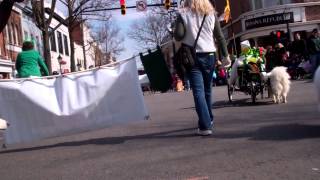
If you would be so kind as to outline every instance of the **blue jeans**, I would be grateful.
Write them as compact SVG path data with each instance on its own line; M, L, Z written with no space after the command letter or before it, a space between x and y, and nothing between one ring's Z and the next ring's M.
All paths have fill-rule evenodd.
M184 78L184 86L185 90L190 90L190 81L187 73Z
M207 130L212 129L213 123L213 119L211 94L212 80L212 76L214 68L215 60L216 59L214 53L197 53L196 61L195 65L188 73L192 90L197 114L199 119L198 122L198 126L200 130Z
M312 74L314 74L317 69L317 68L320 64L320 52L318 52L318 53L310 55L310 62L312 66Z

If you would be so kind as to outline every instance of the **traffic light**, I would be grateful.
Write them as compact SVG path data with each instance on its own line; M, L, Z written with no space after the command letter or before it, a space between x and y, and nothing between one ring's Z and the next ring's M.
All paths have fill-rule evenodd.
M121 12L122 15L125 15L126 13L126 9L125 0L120 0Z
M281 37L281 31L277 31L276 34L277 38L280 39Z
M164 4L166 9L169 10L169 9L171 5L171 0L165 0L165 4Z

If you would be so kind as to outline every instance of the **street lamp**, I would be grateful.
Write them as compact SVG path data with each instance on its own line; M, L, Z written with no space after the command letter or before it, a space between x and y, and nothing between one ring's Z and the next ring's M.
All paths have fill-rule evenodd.
M59 64L60 70L60 74L62 74L62 67L61 66L63 61L61 56L59 53L59 56L57 58Z

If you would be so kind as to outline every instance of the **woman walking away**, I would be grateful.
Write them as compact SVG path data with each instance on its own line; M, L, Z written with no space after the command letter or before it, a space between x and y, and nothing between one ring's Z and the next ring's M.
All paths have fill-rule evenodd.
M214 117L212 111L211 89L212 83L212 76L215 65L217 47L215 45L214 39L216 39L218 44L222 50L222 55L224 56L223 65L224 67L230 66L231 62L227 50L225 38L223 36L219 22L215 14L215 11L209 0L185 0L184 7L181 9L177 19L175 30L175 39L182 42L182 44L192 47L196 41L196 53L195 64L188 72L188 75L190 79L191 87L193 94L196 110L198 117L198 129L197 134L204 136L211 135L214 124ZM199 36L197 41L197 36Z
M47 67L44 62L43 59L39 53L35 50L34 49L34 45L32 41L24 41L22 49L23 51L18 54L16 61L16 69L18 72L18 76L21 78L27 78L33 76L39 76L45 75L43 76L48 76L49 74Z

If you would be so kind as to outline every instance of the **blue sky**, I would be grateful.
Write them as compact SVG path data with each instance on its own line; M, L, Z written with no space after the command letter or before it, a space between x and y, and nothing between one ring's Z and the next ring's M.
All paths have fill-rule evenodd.
M125 51L117 58L120 60L128 58L139 53L136 49L137 44L134 40L130 39L127 35L131 28L131 25L143 17L146 14L143 12L137 12L136 9L127 9L126 14L127 15L121 15L120 10L116 10L112 12L112 16L113 16L112 22L116 23L120 29L121 31L121 35L125 37L124 39L124 43ZM129 2L134 2L132 5L136 4L135 3L135 0L134 0L127 1L127 6L129 6L130 5Z
M126 11L126 15L121 15L121 11L119 10L109 11L112 15L112 23L116 23L120 29L121 31L120 30L121 35L125 37L125 40L123 44L125 48L125 50L121 55L116 58L119 60L123 60L131 57L139 53L136 49L135 46L136 46L136 42L132 40L127 36L127 32L130 31L130 27L132 23L133 23L137 20L141 19L145 14L144 12L137 12L136 9L127 9ZM65 13L67 13L63 10L66 9L65 5L61 4L61 2L57 1L57 8L61 11ZM126 0L126 6L135 6L136 2L136 0ZM113 5L113 7L120 7L120 2L118 2Z
M126 15L121 15L121 11L119 10L109 11L112 15L112 23L116 23L117 25L120 29L120 34L124 37L124 41L123 46L125 47L125 51L118 56L117 59L119 60L123 60L131 57L138 54L137 48L137 44L134 40L130 39L127 35L129 33L127 32L131 30L131 25L141 19L145 16L146 12L137 12L137 10L133 8L134 9L127 9L126 11ZM135 6L136 4L136 0L126 0L126 6ZM65 7L58 1L57 0L57 5L58 9L63 10ZM120 7L120 2L118 2L113 5L113 7ZM147 2L151 4L151 0L147 0Z

